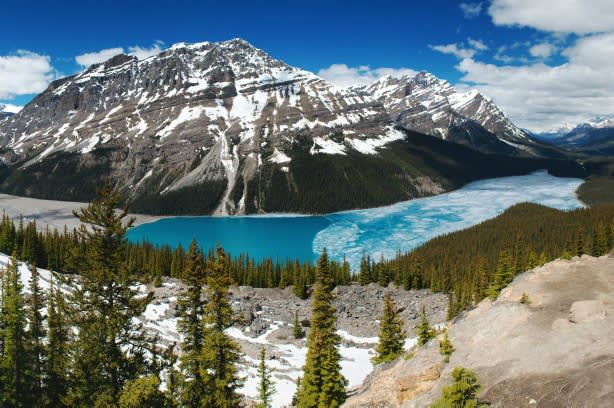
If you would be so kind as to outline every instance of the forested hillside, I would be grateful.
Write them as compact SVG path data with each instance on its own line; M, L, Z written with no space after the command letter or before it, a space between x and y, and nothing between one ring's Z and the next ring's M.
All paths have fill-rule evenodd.
M567 258L581 254L603 255L614 247L614 206L601 206L564 212L535 204L524 203L514 206L499 216L470 228L433 239L406 254L400 254L392 260L374 263L369 260L363 261L358 279L362 284L373 281L384 285L393 282L406 288L429 288L434 291L450 293L450 316L469 306L478 302L486 296L496 298L500 290L508 284L517 274L560 257Z

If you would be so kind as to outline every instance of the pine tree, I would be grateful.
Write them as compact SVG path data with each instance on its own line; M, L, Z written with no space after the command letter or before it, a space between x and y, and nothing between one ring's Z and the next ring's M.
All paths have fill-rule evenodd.
M70 377L71 385L67 399L68 405L89 406L116 405L125 383L142 375L152 373L152 365L145 353L156 354L155 339L146 337L141 325L133 323L144 311L152 296L137 297L136 283L128 268L126 260L126 232L135 219L124 222L128 210L116 211L120 201L119 190L112 190L107 181L94 200L86 207L74 212L82 223L77 234L84 247L84 253L80 260L81 285L71 293L70 323L78 329L78 334L72 343Z
M481 391L481 386L475 373L462 367L456 367L452 372L452 377L454 381L451 385L444 387L442 391L442 397L431 406L431 408L479 408L487 406L478 402L477 395Z
M29 370L30 356L27 352L26 313L22 289L15 252L10 259L8 267L2 272L2 295L0 307L0 343L1 347L0 354L0 406L13 407L25 407L30 405L31 400L30 390L31 378L29 378Z
M600 256L605 254L608 252L607 231L605 224L600 221L597 226L593 228L593 235L592 256Z
M371 278L369 269L369 265L367 257L363 255L360 262L360 267L358 280L361 286L365 286L371 282Z
M341 340L336 331L336 323L335 310L332 304L333 296L332 291L333 285L330 273L327 253L324 249L318 261L316 281L312 298L312 315L310 329L307 341L308 348L304 373L297 393L296 406L300 408L323 407L337 408L345 401L347 381L341 373L340 361L341 357L338 349Z
M55 288L53 282L48 295L47 308L47 320L48 324L47 337L47 352L45 386L44 386L47 404L48 407L61 407L65 406L63 402L67 394L68 384L67 376L69 364L69 352L70 330L69 323L66 317L66 307L61 290Z
M224 331L234 324L233 312L228 295L228 289L232 282L229 275L225 270L226 262L226 256L222 248L217 248L215 258L210 260L207 272L207 282L206 295L208 302L204 310L203 320L205 331L203 350L200 357L202 366L202 375L208 388L207 394L202 401L202 406L214 408L233 408L239 405L241 398L238 391L244 380L238 376L238 369L237 365L241 359L241 347Z
M441 340L439 344L440 354L444 355L444 360L446 363L449 362L450 357L453 352L456 350L449 339L447 331L446 332L443 339L444 340Z
M158 377L153 375L136 378L127 382L119 398L119 408L170 408L172 405L166 394L160 390L160 381Z
M376 355L373 359L374 364L384 363L392 361L399 357L403 353L403 349L405 341L406 333L403 327L404 323L389 292L384 299L384 306L382 316L380 319L379 340L378 344L375 349Z
M266 365L266 352L263 346L260 352L260 360L258 368L258 380L259 378L258 391L259 401L257 405L258 408L270 408L273 395L275 394L275 388L271 378L271 371Z
M295 314L293 324L293 335L296 340L300 339L304 337L304 332L301 323L298 318L298 311L295 311Z
M580 227L577 232L576 241L576 254L577 256L581 256L586 253L585 252L585 232L584 228L581 224Z
M45 361L46 357L44 342L46 333L43 324L43 318L40 311L44 306L43 294L41 293L38 270L35 263L31 270L31 277L29 281L30 294L28 309L29 330L28 335L28 354L32 357L31 366L31 398L35 401L43 401L43 386Z
M426 314L426 310L424 306L422 306L420 314L420 319L421 319L420 323L416 326L416 333L418 337L418 344L421 346L425 345L430 340L434 337L434 331L431 326L429 322Z
M184 277L184 282L188 287L179 300L180 310L180 318L178 322L178 329L184 338L181 345L182 353L180 360L180 368L183 376L181 384L180 399L185 407L200 407L208 391L203 376L202 362L200 357L203 352L204 334L203 318L204 306L201 298L203 294L202 288L205 282L205 263L203 254L198 249L197 242L193 240L189 248L183 271L179 274Z

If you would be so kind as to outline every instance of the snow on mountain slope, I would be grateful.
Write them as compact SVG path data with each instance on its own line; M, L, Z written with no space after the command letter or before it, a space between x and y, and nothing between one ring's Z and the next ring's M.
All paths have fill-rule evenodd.
M118 158L110 158L112 175L131 188L130 194L134 196L144 189L146 176L158 183L155 189L168 192L210 180L226 180L226 192L217 213L243 212L228 198L239 178L246 184L264 160L273 159L275 152L284 152L292 148L301 134L328 141L333 134L348 142L347 149L373 137L385 140L392 124L381 105L368 96L340 89L309 72L288 65L239 39L219 43L177 44L158 55L141 61L125 55L119 55L102 64L94 65L82 73L54 82L18 114L7 120L0 129L0 143L10 149L2 158L5 163L27 166L45 159L57 152L83 154L106 148L119 150Z
M457 92L447 81L442 80L427 72L422 72L414 77L405 76L398 78L386 76L363 88L365 92L372 95L384 105L391 118L406 128L446 139L450 136L451 130L456 127L461 127L468 122L474 122L496 136L500 141L514 145L523 145L531 142L526 133L514 125L497 106L481 94L474 90L465 93ZM474 147L481 148L478 142Z

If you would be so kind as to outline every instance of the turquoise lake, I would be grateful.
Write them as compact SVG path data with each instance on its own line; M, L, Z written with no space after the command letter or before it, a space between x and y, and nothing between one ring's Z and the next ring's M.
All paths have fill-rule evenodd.
M355 270L363 253L379 259L393 257L397 251L407 251L436 236L468 227L493 217L515 204L522 202L533 202L564 210L583 206L574 193L583 180L572 178L559 178L542 171L528 175L484 180L471 183L456 191L436 196L397 203L389 206L312 216L275 214L269 215L217 217L204 216L167 218L132 228L128 233L128 239L134 242L146 241L156 244L182 245L186 248L194 237L204 250L220 244L233 255L247 252L252 257L258 260L265 258L315 260L323 247L327 248L331 257L340 260L345 256Z

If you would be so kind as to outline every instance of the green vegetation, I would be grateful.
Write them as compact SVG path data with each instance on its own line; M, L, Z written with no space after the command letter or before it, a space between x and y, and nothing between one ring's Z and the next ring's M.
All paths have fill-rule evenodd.
M303 338L305 333L302 327L301 323L298 318L298 311L295 311L295 314L293 322L293 335L296 340Z
M532 303L528 295L529 294L523 293L519 301L519 303L529 305Z
M380 327L378 335L379 341L375 349L376 354L372 359L374 364L386 363L394 360L402 354L406 337L406 333L403 327L404 324L390 293L386 293L384 301L384 307L382 315L380 319Z
M318 261L317 277L312 298L312 317L307 342L308 348L305 365L303 369L304 373L296 397L296 406L300 408L324 407L337 408L345 401L347 381L341 373L339 347L341 340L336 330L336 323L335 310L332 304L333 297L332 290L334 286L326 250L324 250Z
M574 161L547 159L533 159L481 153L468 147L406 130L407 140L391 143L377 155L364 155L351 151L346 155L310 154L311 144L297 144L289 154L293 159L286 174L277 165L269 163L260 168L259 174L247 184L247 211L252 213L257 211L256 202L263 211L274 212L325 213L339 210L379 206L431 194L416 188L416 177L426 176L447 189L457 188L469 182L487 178L526 174L541 169L547 169L555 175L585 177L585 170Z
M259 400L256 408L270 408L272 398L275 393L275 387L273 383L271 377L271 372L273 371L266 366L266 353L264 347L262 347L260 353L260 361L258 367L258 380L259 378L258 391Z
M479 408L488 406L479 402L477 395L482 388L476 375L474 372L461 367L456 367L452 372L453 383L442 390L442 397L431 406L431 408Z
M609 205L614 204L614 177L610 176L591 176L579 187L577 193L580 200L592 207L602 205Z
M422 346L428 343L431 339L435 337L435 333L428 320L426 313L425 307L423 305L420 313L420 323L416 327L416 334L418 338L418 345Z
M390 279L383 284L392 282L407 289L416 288L425 288L450 294L450 317L488 296L495 299L499 293L517 274L557 258L586 253L602 255L614 247L614 206L601 206L564 212L535 204L524 203L514 206L495 218L466 229L432 239L414 250L383 262L372 263L369 267L370 281L377 282L376 277L386 276Z
M444 355L444 360L446 363L449 362L450 357L453 352L456 350L449 339L447 331L446 330L443 340L441 340L439 344L440 354Z

